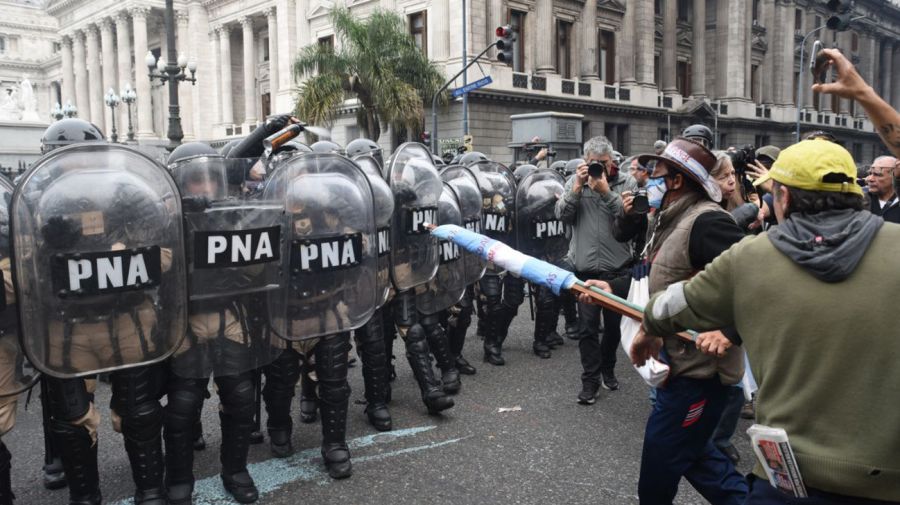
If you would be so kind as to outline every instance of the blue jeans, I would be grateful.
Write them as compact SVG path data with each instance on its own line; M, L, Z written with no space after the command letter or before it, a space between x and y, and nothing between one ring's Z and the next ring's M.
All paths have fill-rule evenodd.
M897 505L897 502L890 502L843 496L807 488L807 492L810 496L806 498L794 498L775 489L767 480L759 478L751 474L749 478L750 490L744 505L893 505Z
M656 403L647 423L643 448L638 492L641 505L671 505L676 495L679 482L682 477L686 478L701 495L714 505L742 505L749 490L746 481L736 470L732 462L713 445L711 438L722 414L730 387L722 385L717 376L710 379L694 379L675 377L665 387L657 389Z

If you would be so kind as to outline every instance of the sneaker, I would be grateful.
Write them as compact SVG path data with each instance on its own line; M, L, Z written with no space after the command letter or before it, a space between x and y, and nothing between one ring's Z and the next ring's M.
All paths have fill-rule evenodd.
M600 388L599 385L591 383L584 383L582 390L579 394L577 400L579 404L586 405L593 405L598 397Z
M617 379L613 371L609 371L607 372L601 372L602 378L602 386L606 389L610 391L614 391L619 388L619 384Z

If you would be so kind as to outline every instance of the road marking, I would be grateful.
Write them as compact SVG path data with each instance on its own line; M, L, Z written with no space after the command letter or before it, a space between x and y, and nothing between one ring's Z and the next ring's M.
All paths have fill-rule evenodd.
M308 448L284 459L272 459L248 465L248 470L253 477L261 497L273 492L290 483L301 481L313 481L319 484L326 484L331 480L321 463L320 448ZM224 489L219 474L195 481L194 505L222 505L235 503ZM410 437L437 428L433 425L396 430L359 437L348 441L348 447L353 451L376 445L389 443L401 438ZM376 461L396 456L438 448L456 443L470 437L462 437L365 456L352 457L353 463ZM110 503L109 505L133 505L133 498L128 498Z

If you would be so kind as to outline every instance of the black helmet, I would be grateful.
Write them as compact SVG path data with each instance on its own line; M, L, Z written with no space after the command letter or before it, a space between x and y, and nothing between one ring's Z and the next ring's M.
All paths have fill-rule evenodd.
M175 148L168 157L167 164L170 166L179 161L189 158L200 156L220 156L219 152L207 144L200 142L190 142L188 143L184 143Z
M223 157L227 157L229 153L234 147L240 143L241 139L235 139L228 142L220 149L220 153Z
M344 150L337 143L327 140L319 140L310 146L312 152L325 154L329 153L344 154Z
M577 159L570 160L566 163L564 171L566 177L575 173L580 165L584 163L584 160L580 158L575 158Z
M464 154L458 161L458 163L464 166L469 166L479 162L486 161L490 160L481 152L474 151Z
M522 164L515 169L513 174L515 179L518 184L526 177L537 169L536 165L530 164Z
M346 155L352 159L358 156L365 155L369 155L373 157L381 168L384 166L383 151L381 147L375 142L366 138L357 138L346 145Z
M549 167L549 169L553 170L560 174L560 175L564 175L566 166L568 161L562 160L557 160L552 163Z
M712 149L713 143L714 145L713 132L708 127L702 124L694 124L684 129L682 133L682 137L690 139L699 142L709 149Z
M98 127L91 123L82 119L76 118L65 118L50 125L45 132L41 140L41 153L45 154L57 148L72 144L91 142L105 142L106 140L104 135Z

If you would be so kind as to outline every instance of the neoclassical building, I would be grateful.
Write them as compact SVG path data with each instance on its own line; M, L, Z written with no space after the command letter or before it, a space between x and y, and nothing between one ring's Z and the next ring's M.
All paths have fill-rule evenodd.
M512 158L510 115L549 111L581 114L581 136L606 135L626 154L646 150L655 139L671 136L692 122L703 122L716 129L720 146L791 142L798 115L797 88L802 71L808 87L809 71L800 67L800 41L806 33L825 24L829 14L820 0L467 0L466 50L471 58L494 40L494 27L510 23L520 30L512 67L497 62L491 50L489 60L469 71L470 82L489 73L494 83L469 94L467 127L476 148L508 162ZM330 0L176 0L177 53L198 62L197 85L181 84L180 95L185 139L221 140L244 134L269 113L291 110L297 85L290 69L298 48L315 43L340 45L329 23ZM108 130L112 127L111 111L102 103L105 90L131 84L137 91L134 128L141 143L161 142L166 133L167 94L157 81L151 83L144 60L148 51L158 56L167 52L161 0L50 0L44 5L13 3L9 7L29 12L39 21L20 23L0 21L0 39L11 49L16 38L32 37L41 43L18 45L19 57L30 61L27 71L9 73L13 64L0 50L0 79L28 72L36 84L45 116L54 102L75 104L81 116ZM824 28L813 37L850 55L866 79L896 106L900 106L900 1L857 0L857 11L865 17L851 31L836 33ZM445 0L346 0L345 4L360 17L379 7L404 15L419 46L450 76L461 68L463 57L462 4ZM861 109L845 100L822 98L806 91L800 105L801 131L828 129L864 164L883 151ZM439 111L440 138L462 137L462 104L456 100ZM332 129L336 141L358 137L353 102L347 101ZM387 148L402 140L406 133L387 130L380 140ZM116 123L121 136L127 121L125 106L119 106Z

